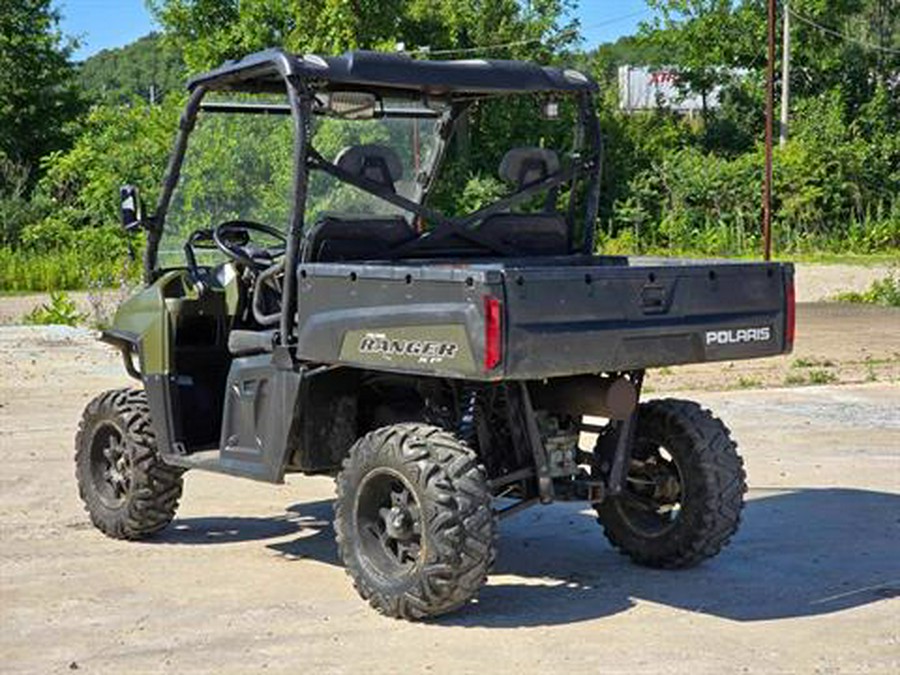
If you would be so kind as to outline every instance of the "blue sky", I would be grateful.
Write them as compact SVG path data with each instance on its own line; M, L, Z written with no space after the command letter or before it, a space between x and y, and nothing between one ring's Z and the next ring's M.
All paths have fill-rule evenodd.
M75 60L81 60L103 49L122 46L148 33L156 28L143 0L56 0L56 5L63 14L62 27L64 33L79 38L81 46L74 54ZM586 47L591 47L602 42L612 41L623 35L634 34L639 22L649 16L650 12L643 0L580 0L577 14L581 22Z

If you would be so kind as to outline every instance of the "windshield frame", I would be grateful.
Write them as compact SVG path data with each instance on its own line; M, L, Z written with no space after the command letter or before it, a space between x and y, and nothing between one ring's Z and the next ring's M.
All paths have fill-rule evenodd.
M145 265L148 278L156 276L163 270L159 266L159 242L166 231L166 222L173 199L178 189L191 135L195 132L200 113L220 113L238 115L276 115L295 116L291 104L277 103L252 103L237 101L208 101L204 99L209 93L218 93L214 90L198 88L193 94L181 119L180 130L164 180L164 185L155 214L151 220L152 227L147 249L149 255ZM424 157L416 178L416 196L405 203L418 203L426 197L428 188L432 182L448 136L446 129L456 117L460 109L454 111L450 105L442 109L430 107L423 103L420 107L393 107L380 105L371 119L432 119L437 125L433 134L434 150ZM314 149L309 138L306 157L298 159L295 155L293 173L296 177L298 161L308 169L321 169L320 163L330 164ZM313 117L325 117L328 113L314 95L310 111ZM308 136L312 137L313 127L309 124L300 124ZM295 122L294 129L295 142L298 126Z
M312 116L317 106L316 91L307 80L290 71L289 64L283 59L275 59L273 64L285 86L288 99L288 106L240 106L240 111L252 114L271 112L290 113L293 131L291 206L284 263L286 271L294 269L298 263L303 232L310 170L314 168L328 170L334 166L317 155L311 146ZM227 80L217 86L215 80L194 84L179 125L179 129L166 171L155 215L147 219L148 238L144 256L144 280L149 286L162 272L157 266L159 245L165 225L166 215L179 179L189 139L207 93L222 90L246 90ZM586 155L575 168L576 173L586 172L587 186L581 254L591 255L593 251L598 204L602 154L602 141L592 90L557 92L561 95L573 96L578 102L577 122L584 135ZM436 115L440 121L436 147L426 167L419 204L406 200L400 205L419 216L433 218L444 228L462 228L472 236L476 231L463 228L461 224L424 206L456 123L471 103L484 97L477 94L449 98L450 104L444 113ZM294 274L284 274L281 317L278 341L283 348L294 344L291 319L296 311L297 280ZM384 198L383 193L361 183L360 188ZM238 105L230 103L229 111L237 112ZM355 87L363 91L373 88Z

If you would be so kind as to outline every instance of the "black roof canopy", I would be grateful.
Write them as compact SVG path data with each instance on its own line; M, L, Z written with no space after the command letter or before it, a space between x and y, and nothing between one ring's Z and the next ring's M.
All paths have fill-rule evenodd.
M595 82L577 70L542 66L524 61L470 59L441 61L413 59L409 55L366 51L348 52L340 56L294 55L276 49L252 54L242 59L227 62L218 68L192 78L187 87L192 90L201 85L214 90L261 91L282 89L284 77L299 77L322 89L334 89L348 86L361 89L442 95L483 95L522 92L590 92L598 90Z

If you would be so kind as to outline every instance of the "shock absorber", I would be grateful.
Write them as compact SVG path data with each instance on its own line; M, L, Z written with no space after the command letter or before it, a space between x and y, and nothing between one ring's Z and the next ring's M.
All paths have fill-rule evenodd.
M460 404L457 433L461 440L465 441L471 448L477 448L476 411L478 400L478 391L477 387L470 385L465 385L460 393L459 404Z

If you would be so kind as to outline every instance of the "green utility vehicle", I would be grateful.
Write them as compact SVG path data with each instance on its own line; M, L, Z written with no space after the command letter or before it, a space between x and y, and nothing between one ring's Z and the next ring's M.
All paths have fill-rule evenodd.
M512 61L426 61L388 53L354 52L332 58L268 50L195 77L154 215L143 216L136 188L122 188L123 225L146 230L145 287L123 304L102 339L118 348L139 388L106 392L87 405L75 442L78 488L94 524L108 536L136 540L156 534L174 519L186 469L201 469L278 484L290 473L334 475L337 482L334 522L339 553L360 595L385 615L416 619L442 614L466 604L483 584L494 559L498 519L538 503L579 499L594 506L608 540L639 564L669 568L691 566L718 553L738 528L746 474L726 426L694 402L669 399L638 402L646 369L677 364L761 357L790 352L794 332L793 269L789 264L636 258L595 255L595 231L601 182L601 134L594 107L596 84L580 72ZM491 158L494 177L474 174L465 157Z

